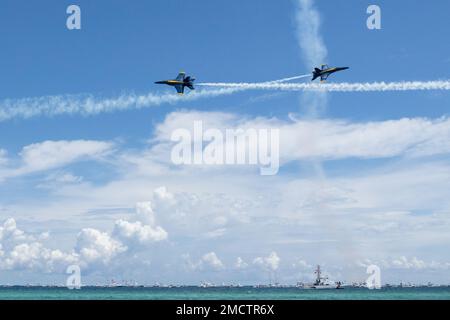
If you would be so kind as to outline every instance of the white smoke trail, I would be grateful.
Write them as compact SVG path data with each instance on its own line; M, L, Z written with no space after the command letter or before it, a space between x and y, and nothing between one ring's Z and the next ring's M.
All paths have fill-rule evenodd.
M165 94L156 94L150 93L143 95L138 95L130 93L121 95L113 98L108 98L90 95L63 95L49 96L15 99L6 99L0 102L0 122L16 118L26 119L37 116L54 116L66 114L97 115L95 114L106 113L131 109L139 109L157 106L164 104L174 104L179 102L192 101L200 99L232 94L247 89L236 86L233 88L223 88L212 90L206 90L194 91L182 96L171 93ZM309 74L265 82L263 83L279 83L310 76Z
M296 0L297 8L295 17L297 26L296 31L299 46L301 50L301 61L309 68L313 66L318 66L327 62L328 51L320 31L322 22L322 17L313 0ZM327 92L324 91L320 92L318 91L312 92L306 91L301 96L301 106L303 117L310 117L314 118L318 117L325 112L327 106L328 98Z
M321 16L314 4L314 1L310 0L298 0L298 9L296 13L297 31L298 43L301 50L302 58L306 66L314 66L322 64L326 62L327 54L327 48L320 33L321 21Z
M130 109L138 109L186 101L192 101L198 99L230 94L244 90L241 88L219 88L221 89L195 91L183 96L172 94L165 94L159 95L150 93L145 95L128 94L124 94L114 98L103 98L90 95L64 95L17 99L7 99L0 102L0 122L16 118L20 118L25 119L37 116L53 116L67 114L73 114L92 115Z
M450 90L450 80L439 80L437 81L413 81L391 82L356 83L333 83L329 84L311 83L237 83L203 83L197 84L203 86L229 88L239 88L245 90L276 90L299 91L335 92L361 92L384 91L406 91L429 90Z
M280 83L295 80L310 77L313 75L310 73L308 74L302 75L286 78L281 79L272 81L264 82L267 83Z

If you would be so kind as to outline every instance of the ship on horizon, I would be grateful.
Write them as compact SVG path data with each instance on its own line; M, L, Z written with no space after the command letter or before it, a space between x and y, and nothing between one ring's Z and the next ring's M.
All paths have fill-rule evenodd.
M312 284L307 284L303 285L304 290L305 289L343 289L342 284L341 282L334 282L329 280L327 276L322 276L322 271L320 265L317 265L317 266L314 272L316 275L316 279L314 283Z

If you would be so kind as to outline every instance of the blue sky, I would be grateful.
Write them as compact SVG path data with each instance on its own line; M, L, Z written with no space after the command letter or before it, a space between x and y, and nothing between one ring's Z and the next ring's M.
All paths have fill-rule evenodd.
M301 139L303 132L292 123L292 114L300 121L311 121L305 114L308 104L300 92L250 91L233 94L87 116L79 114L15 118L1 122L0 151L0 222L13 217L18 229L31 233L36 244L40 233L49 231L51 237L42 241L43 247L81 254L82 243L90 246L87 227L109 234L112 242L117 241L117 251L101 263L85 263L89 275L105 280L94 271L107 270L107 277L134 277L143 282L156 281L138 272L125 276L126 267L114 260L115 255L131 254L155 267L155 273L168 282L195 283L201 280L255 282L267 282L267 270L277 273L281 281L290 282L311 272L295 266L295 258L312 265L322 261L338 276L349 278L346 259L340 250L351 251L337 230L328 234L319 226L316 234L309 223L301 224L310 217L307 194L317 186L315 163L296 153L295 141L288 140L290 153L278 176L264 180L252 169L243 173L230 167L208 172L190 168L181 173L169 166L153 169L167 158L167 138L164 133L178 123L188 124L189 115L233 127L261 119L269 125L274 118L280 127L291 127ZM82 30L68 31L65 26L67 6L73 1L8 1L2 1L0 12L0 108L10 99L83 94L101 98L117 97L128 93L162 95L172 93L172 88L154 85L153 81L175 77L180 69L196 77L198 82L259 82L308 73L315 65L308 65L298 40L297 1L245 1L241 2L197 1L75 1L82 9ZM345 221L367 213L375 221L384 221L377 232L390 232L391 239L399 239L422 223L426 226L418 231L417 246L400 246L384 253L381 244L367 243L358 250L358 260L385 261L392 281L400 280L397 275L402 266L411 270L410 281L423 280L416 273L420 261L429 265L436 260L433 282L443 281L450 257L444 251L450 239L443 237L424 242L438 222L444 228L450 226L448 201L443 190L448 185L441 173L448 169L447 122L450 93L446 91L330 93L319 118L325 121L323 145L342 143L341 155L335 158L326 151L318 157L333 196L323 197L327 210L350 215L340 220L344 228L364 228L363 223L350 227ZM374 1L341 1L314 1L321 22L319 34L327 48L329 65L350 66L350 70L331 76L330 82L416 81L447 80L450 63L449 23L447 18L450 2L439 0L430 5L422 1L375 1L382 8L382 30L369 31L366 26L366 7ZM117 220L132 218L136 203L152 201L154 214L170 226L157 224L169 233L167 238L143 249L131 242L123 253L112 230ZM161 218L157 210L183 213L194 220L199 214L189 210L210 212L206 219L225 217L214 226L177 226L173 218ZM8 265L2 269L15 279L39 282L46 273L33 267L41 262ZM301 243L314 243L300 250L280 234L292 234L291 240L296 240L297 230L282 226L293 219L299 223ZM237 256L242 256L249 266L260 270L260 277L238 272L232 267ZM242 220L221 212L220 207L242 205L249 217ZM356 130L354 139L370 136L357 150L351 150L352 142L340 140L345 132ZM273 237L259 243L262 234L247 224L253 221L273 231ZM68 155L54 165L33 162L34 157L59 157L62 152ZM239 244L227 240L248 233L248 246L239 253ZM175 267L164 273L166 265L176 266L182 260L187 264L186 270L180 274ZM400 189L399 200L385 201L383 192L395 192ZM438 188L436 195L403 204L422 195L422 188L429 192ZM307 198L300 205L288 185L298 187L298 199ZM44 277L59 282L61 273L54 271ZM201 198L204 203L198 208L187 195ZM177 198L176 204L165 205L158 203L167 198ZM14 246L4 242L5 259ZM418 212L428 216L429 220L416 222ZM318 225L332 223L335 218L325 217ZM215 239L210 243L199 236L203 233ZM393 183L385 191L378 183ZM35 151L27 161L24 156L30 149ZM212 185L206 182L211 176L218 181ZM27 270L27 276L18 276L19 270ZM154 191L163 186L165 196ZM261 207L271 208L270 213L259 211ZM416 175L416 181L407 180L409 175ZM408 231L401 229L402 224L411 226ZM308 213L295 211L306 206ZM352 188L356 198L346 194ZM70 157L71 149L81 152ZM280 263L272 254L277 251ZM91 214L104 210L108 214ZM41 150L46 140L48 149ZM324 210L320 204L314 211ZM212 194L203 199L205 191Z

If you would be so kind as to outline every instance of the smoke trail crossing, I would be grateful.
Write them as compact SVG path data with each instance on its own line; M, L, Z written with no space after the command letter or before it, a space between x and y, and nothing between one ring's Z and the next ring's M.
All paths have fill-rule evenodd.
M196 85L204 86L228 88L240 88L244 90L275 90L298 91L338 92L371 92L394 91L406 91L429 90L450 90L450 80L440 80L438 81L413 81L391 82L356 83L333 83L329 84L309 83L276 83L272 82L254 83L200 83Z
M137 95L132 93L123 94L117 97L109 98L91 95L61 95L14 99L7 99L0 101L0 122L16 118L26 119L38 116L54 116L66 114L97 115L96 114L127 110L147 108L157 106L164 104L173 104L188 101L192 101L200 99L232 94L247 89L236 86L232 88L222 88L194 91L182 96L171 94L158 94L150 93L141 95ZM266 83L279 83L309 76L309 74L271 81Z
M130 94L125 94L112 98L106 98L90 95L63 95L16 99L8 99L0 101L0 122L16 118L26 119L37 116L53 116L67 114L93 115L123 110L147 108L164 104L173 104L185 101L192 101L200 99L232 94L238 92L248 90L274 90L297 91L336 92L360 92L393 91L436 90L450 90L450 80L430 81L356 83L331 83L327 84L311 83L283 83L290 80L299 79L310 75L301 75L267 82L253 83L199 83L197 86L216 87L216 89L195 91L183 96L171 94L155 94L151 93L142 95Z

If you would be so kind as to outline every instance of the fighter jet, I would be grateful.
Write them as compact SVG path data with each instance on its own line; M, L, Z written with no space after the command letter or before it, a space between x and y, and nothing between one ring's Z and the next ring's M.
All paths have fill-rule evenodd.
M311 81L313 81L319 77L320 77L322 83L322 81L324 81L333 73L344 70L349 69L348 67L336 67L330 68L326 65L322 65L321 68L322 69L316 68L314 69L313 73L313 77Z
M195 78L192 78L189 76L186 77L184 72L180 72L176 78L177 79L158 81L154 83L157 84L166 84L172 86L174 86L178 93L179 94L184 94L184 88L187 87L192 90L194 90L193 82L195 81Z

